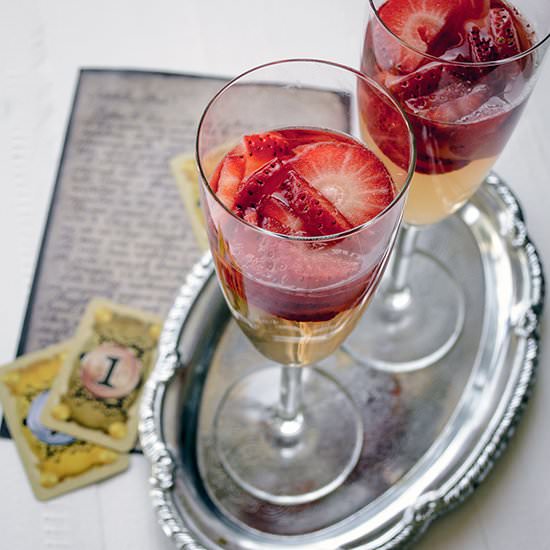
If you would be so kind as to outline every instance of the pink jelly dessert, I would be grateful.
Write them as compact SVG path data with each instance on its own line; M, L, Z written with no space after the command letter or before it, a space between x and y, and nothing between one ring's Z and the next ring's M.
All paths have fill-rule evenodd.
M361 70L375 78L392 92L409 116L417 142L417 171L424 173L443 173L459 169L478 159L494 157L500 153L516 123L527 94L525 85L533 69L533 58L528 55L502 62L529 49L533 43L533 32L517 10L501 0L388 0L378 8L379 18L386 28L374 17L367 27ZM399 152L394 150L386 126L391 124L391 112L376 115L368 111L366 118L369 131L382 137L376 140L381 150L400 165Z
M375 282L388 248L389 234L382 236L374 229L360 241L354 236L346 236L346 232L374 218L391 204L396 194L393 182L383 163L369 149L346 135L316 129L292 128L245 136L239 144L229 151L218 165L209 182L211 188L226 208L249 225L241 224L218 207L217 220L209 219L211 246L222 283L231 304L241 310L252 304L270 315L293 321L325 321L360 303ZM334 235L335 239L312 242L287 237L320 237ZM396 224L386 224L390 234Z

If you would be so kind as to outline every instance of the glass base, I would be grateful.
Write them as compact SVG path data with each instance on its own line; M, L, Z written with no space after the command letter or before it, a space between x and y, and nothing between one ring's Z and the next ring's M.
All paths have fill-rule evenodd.
M412 256L407 277L408 287L399 292L390 294L387 290L388 279L383 280L379 289L364 315L355 329L345 342L344 349L358 361L378 369L394 372L403 372L415 370L431 365L446 355L456 342L463 328L465 311L465 300L462 290L447 268L435 258L423 252L415 251Z
M278 413L281 367L271 367L255 371L238 380L226 393L216 413L215 426L216 448L223 467L239 486L256 497L271 503L289 505L313 501L330 493L342 483L357 463L363 443L363 426L359 411L347 391L338 383L322 371L309 367L295 367L302 369L302 404L300 412L294 420L282 420Z

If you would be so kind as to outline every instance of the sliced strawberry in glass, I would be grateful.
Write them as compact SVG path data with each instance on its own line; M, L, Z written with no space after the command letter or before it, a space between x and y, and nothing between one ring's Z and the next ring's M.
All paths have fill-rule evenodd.
M293 149L301 145L310 144L316 142L339 141L354 144L354 140L342 134L332 133L328 136L326 131L306 128L293 129L293 128L280 130L280 133L287 142L290 148Z
M487 15L492 0L460 0L452 2L455 6L455 10L460 13L462 18L466 20L475 20L483 18Z
M300 218L293 214L288 205L276 196L269 196L262 200L258 209L259 222L256 224L265 229L276 233L294 235L304 235L304 223Z
M291 151L288 142L282 135L277 132L268 132L260 134L255 134L244 136L243 141L244 156L246 164L245 172L246 177L265 165L268 162L275 158L283 158L289 155Z
M223 158L217 165L209 181L209 185L212 190L216 193L217 193L219 181L220 174L223 164Z
M489 11L489 21L490 31L494 41L498 54L498 59L504 59L518 54L521 50L520 43L513 19L509 11L505 8L494 8Z
M235 190L234 206L233 207L239 214L243 214L248 207L256 208L264 197L270 195L279 188L281 184L288 172L286 167L280 159L275 159L247 177L245 176L237 190Z
M460 34L467 20L479 20L487 14L489 7L489 0L389 0L380 7L378 13L380 18L388 28L412 49L405 48L397 43L392 37L384 36L384 30L378 25L373 26L374 47L380 51L375 53L381 67L395 69L402 73L410 73L426 60L413 50L438 56L457 45L460 39Z
M403 170L407 170L410 158L410 145L408 139L408 131L403 118L393 105L386 98L369 86L359 85L359 102L361 126L367 141L375 143L378 148L398 166Z
M241 183L244 171L244 162L241 156L238 155L228 154L219 166L219 174L217 176L218 168L215 173L210 184L220 200L227 208L232 209L235 203L235 197L238 189Z
M498 55L493 38L485 33L482 34L481 29L477 26L472 26L472 28L467 31L467 37L470 53L471 61L476 63L492 61L498 59Z
M427 53L436 57L440 57L446 54L448 59L453 59L448 55L461 49L461 45L464 41L464 32L473 27L483 23L488 13L490 6L490 0L459 0L457 1L447 0L445 4L452 4L451 11L447 19L445 24L436 37L432 40L428 46Z
M444 69L444 65L437 62L431 62L420 67L415 71L403 76L391 76L386 80L386 84L392 94L393 94L403 101L408 99L431 94L438 89Z
M420 52L427 52L431 42L437 38L440 32L445 26L449 17L453 11L454 2L442 0L410 0L406 2L402 0L389 0L380 7L378 14L380 18L390 30L408 45ZM375 44L378 46L383 45L385 49L392 67L403 73L407 73L417 68L423 61L422 57L413 51L403 48L391 36L382 42L382 32L376 31Z
M327 142L303 146L296 149L297 156L291 161L292 167L342 215L354 226L362 224L375 216L387 207L395 196L394 186L385 166L372 152L361 146L342 143Z
M297 171L290 169L281 186L280 192L281 196L287 204L292 213L302 221L304 230L308 236L316 236L336 234L352 228L351 224L326 197L300 175Z

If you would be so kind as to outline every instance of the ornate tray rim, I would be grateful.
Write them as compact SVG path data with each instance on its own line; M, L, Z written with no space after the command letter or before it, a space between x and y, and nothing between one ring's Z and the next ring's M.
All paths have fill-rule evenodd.
M536 248L528 236L525 222L519 202L507 185L495 174L491 174L484 183L493 188L505 205L512 218L509 236L512 247L523 249L527 257L530 279L534 291L530 307L516 328L526 340L525 354L516 386L497 427L485 446L480 451L470 467L450 488L431 491L422 495L403 519L399 528L378 550L390 550L411 544L427 529L431 522L464 501L486 477L506 447L520 419L532 391L539 354L539 335L538 330L544 302L544 278L541 260ZM140 407L139 435L144 455L151 461L150 495L160 525L166 535L175 543L176 547L185 550L208 550L198 543L176 510L172 497L176 462L157 429L155 407L180 364L180 358L177 350L179 339L196 300L213 271L212 259L209 252L204 255L187 276L167 316L160 339L156 364L145 386Z

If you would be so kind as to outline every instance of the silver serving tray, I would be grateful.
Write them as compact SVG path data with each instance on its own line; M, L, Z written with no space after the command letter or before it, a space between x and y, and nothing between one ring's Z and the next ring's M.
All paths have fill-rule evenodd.
M528 397L538 356L538 326L543 304L544 282L541 264L535 248L528 237L520 206L506 185L492 174L472 199L457 215L424 231L418 247L449 265L466 292L466 326L457 344L441 362L423 370L396 376L357 365L342 351L319 365L346 385L362 409L366 441L358 465L346 482L331 495L308 505L288 507L264 503L241 491L226 475L212 447L212 416L225 389L244 372L270 364L255 351L231 320L216 281L209 254L190 272L169 314L160 341L158 361L146 385L141 406L140 440L145 454L152 463L151 498L161 526L177 547L189 550L208 548L263 550L288 547L322 550L339 548L390 549L407 546L425 530L432 520L464 500L486 476L508 441Z

